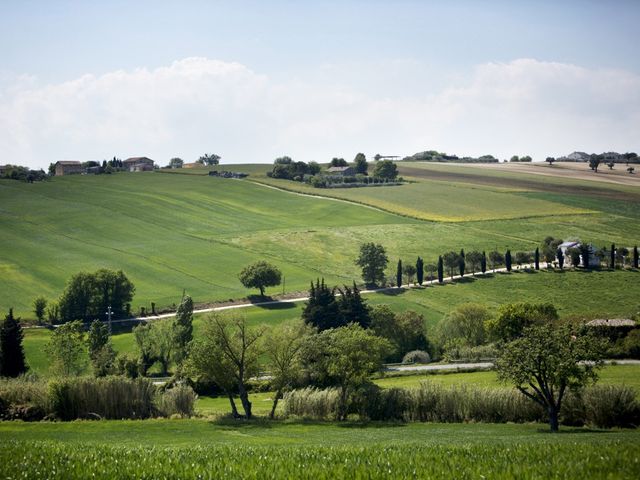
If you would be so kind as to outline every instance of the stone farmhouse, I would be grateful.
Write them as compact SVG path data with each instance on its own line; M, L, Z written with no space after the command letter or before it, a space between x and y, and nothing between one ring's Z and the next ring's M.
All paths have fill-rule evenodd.
M146 157L132 157L123 161L123 164L126 169L131 172L146 171L152 171L154 168L154 161Z
M60 176L74 174L81 174L85 172L85 170L82 165L80 161L59 161L55 163L55 176Z

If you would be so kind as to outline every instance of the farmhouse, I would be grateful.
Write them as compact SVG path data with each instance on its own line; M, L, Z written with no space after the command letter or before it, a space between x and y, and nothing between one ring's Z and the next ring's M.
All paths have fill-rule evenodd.
M123 164L126 169L131 172L146 171L152 171L154 167L154 161L146 157L132 157L123 161Z
M347 176L351 176L355 175L355 171L353 167L347 166L345 167L331 167L327 169L327 172L334 175Z
M79 174L84 173L84 169L80 161L58 161L55 165L55 176L60 176L74 174Z
M562 251L567 263L571 263L571 257L567 254L568 250L573 248L578 249L583 245L578 241L567 241L560 244L558 248ZM596 253L595 248L591 245L587 245L588 253L588 263L591 267L599 265L601 260L599 256ZM585 262L581 254L581 262Z

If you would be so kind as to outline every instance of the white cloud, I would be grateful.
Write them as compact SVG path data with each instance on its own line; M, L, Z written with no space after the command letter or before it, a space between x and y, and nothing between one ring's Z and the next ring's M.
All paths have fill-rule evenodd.
M269 162L277 155L288 154L297 159L323 161L337 155L350 158L357 152L407 155L430 147L453 153L475 155L491 153L505 158L513 154L531 154L540 159L578 149L591 151L639 149L637 133L640 129L640 76L624 71L590 70L578 66L525 59L481 65L455 84L435 92L415 81L407 82L407 92L385 96L364 87L362 76L345 74L345 80L335 79L275 81L240 64L200 58L187 58L164 68L112 72L101 76L87 75L65 83L42 86L34 78L23 76L0 92L0 149L4 163L17 163L43 167L59 159L99 160L113 156L147 155L163 164L176 155L190 162L205 152L217 152L228 162ZM407 75L427 72L409 61L394 62L394 78L399 78L405 65Z

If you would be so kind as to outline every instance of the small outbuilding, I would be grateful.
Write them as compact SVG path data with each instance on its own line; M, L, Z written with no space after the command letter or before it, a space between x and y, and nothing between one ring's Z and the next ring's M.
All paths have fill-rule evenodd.
M331 167L327 169L327 172L333 175L346 176L354 176L356 173L354 168L350 166L346 166L342 167Z

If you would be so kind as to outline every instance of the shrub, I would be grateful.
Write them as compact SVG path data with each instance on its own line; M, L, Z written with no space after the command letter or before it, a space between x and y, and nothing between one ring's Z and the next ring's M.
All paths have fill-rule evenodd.
M40 419L50 412L50 405L47 394L47 386L34 375L26 375L16 378L10 378L0 379L0 418L22 419L27 420ZM30 418L22 416L25 415Z
M285 416L295 416L317 420L330 419L334 419L337 415L339 403L339 394L338 390L334 388L324 389L318 389L311 387L286 392L283 399L284 407L283 412Z
M149 380L140 378L134 379L112 376L110 377L93 378L83 377L69 378L53 381L49 384L49 393L53 411L57 417L63 420L70 420L80 418L132 419L149 418L157 412L153 402L156 390L153 384Z
M194 409L197 396L193 389L187 385L179 385L167 390L159 396L158 406L162 415L169 417L173 415L178 415L182 417L190 417L194 415Z
M444 346L445 352L443 356L444 360L448 362L455 361L478 361L495 359L498 353L495 344L481 345L473 347L466 346L457 341L450 341Z
M605 386L596 386L586 389L584 393L584 401L586 417L586 422L600 428L625 427L637 427L640 423L640 404L637 400L635 391L630 387L622 385L609 385Z
M114 364L114 371L116 375L118 375L133 379L138 377L139 373L140 367L138 359L131 356L127 354L119 354L116 358Z
M414 350L405 354L402 360L402 364L412 364L416 363L425 364L431 361L430 355L426 352L422 350Z

